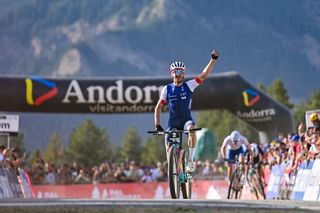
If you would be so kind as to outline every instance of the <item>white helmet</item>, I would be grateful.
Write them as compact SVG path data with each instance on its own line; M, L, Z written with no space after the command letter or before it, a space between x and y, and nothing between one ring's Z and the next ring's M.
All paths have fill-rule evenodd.
M234 130L231 134L231 139L235 144L238 140L239 142L240 137L240 133L238 131Z
M252 150L254 158L255 157L257 157L259 153L258 146L257 144L253 143L250 144L251 151Z
M173 62L170 67L170 71L172 71L176 69L183 70L184 71L185 70L185 66L184 63L179 61L180 62Z

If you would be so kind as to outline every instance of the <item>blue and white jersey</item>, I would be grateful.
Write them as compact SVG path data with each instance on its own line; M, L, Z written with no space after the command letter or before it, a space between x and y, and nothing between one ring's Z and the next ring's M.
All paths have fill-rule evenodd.
M228 148L226 149L233 150L237 150L241 147L245 147L245 148L249 146L249 142L248 142L247 138L241 135L238 141L236 142L238 143L234 143L232 140L231 135L228 135L224 140L222 145L224 145Z
M177 86L173 83L167 85L162 89L160 98L162 104L168 103L169 109L169 119L168 124L169 128L175 128L182 129L187 121L193 120L191 116L192 95L196 87L201 83L201 79L195 78L197 79L190 80L184 83L180 86Z

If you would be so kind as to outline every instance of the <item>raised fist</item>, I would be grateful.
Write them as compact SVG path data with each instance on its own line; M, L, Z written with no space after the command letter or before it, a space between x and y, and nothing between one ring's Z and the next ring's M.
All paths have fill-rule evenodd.
M215 50L213 50L211 54L211 58L216 60L216 58L217 60L219 56L219 52Z

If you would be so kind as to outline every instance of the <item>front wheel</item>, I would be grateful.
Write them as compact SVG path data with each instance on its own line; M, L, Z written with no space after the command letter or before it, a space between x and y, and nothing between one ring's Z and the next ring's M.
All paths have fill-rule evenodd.
M169 154L168 161L168 177L170 190L171 196L174 199L178 199L180 195L180 178L178 172L178 154L177 149L173 146L172 145L169 149L169 151L168 156Z
M238 193L238 185L239 185L237 176L235 172L232 175L232 176L230 180L228 191L227 199L231 199L235 198L236 200Z

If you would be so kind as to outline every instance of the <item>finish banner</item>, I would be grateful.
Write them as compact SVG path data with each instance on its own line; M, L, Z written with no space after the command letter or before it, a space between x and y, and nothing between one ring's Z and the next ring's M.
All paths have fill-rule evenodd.
M148 78L82 79L60 79L31 76L32 77L0 77L0 111L7 112L30 112L53 113L140 113L153 112L163 86L172 82L170 78ZM287 133L292 132L293 123L291 112L284 106L255 88L251 85L235 72L231 72L212 76L207 79L196 88L192 104L192 110L226 109L233 113L241 119L248 123L258 130L270 133L279 132ZM183 93L180 98L183 99ZM193 78L185 78L188 80Z

